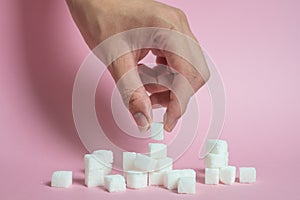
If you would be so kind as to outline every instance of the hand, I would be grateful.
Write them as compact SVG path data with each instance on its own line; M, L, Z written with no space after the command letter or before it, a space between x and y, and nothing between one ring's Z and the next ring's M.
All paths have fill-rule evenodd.
M197 41L191 31L185 14L180 10L162 3L150 0L67 0L68 5L73 18L90 49L94 49L99 44L106 39L115 34L135 28L146 27L155 27L164 28L177 31L187 35ZM178 120L184 112L189 100L190 94L181 101L169 89L156 84L144 85L142 85L131 94L128 107L141 131L145 131L149 128L151 121L152 105L159 104L167 108L164 118L164 129L169 132L174 128ZM205 82L209 76L208 69L202 77L199 72L185 60L178 56L169 52L156 49L141 49L122 56L113 62L108 68L112 76L116 82L122 78L128 71L136 71L131 77L130 82L141 83L141 79L138 73L137 67L140 61L151 51L156 57L156 63L170 66L185 77L188 81L193 90L194 94ZM184 91L186 86L181 86L180 90ZM198 58L203 60L203 54ZM151 94L149 98L147 91ZM124 85L128 84L125 81Z

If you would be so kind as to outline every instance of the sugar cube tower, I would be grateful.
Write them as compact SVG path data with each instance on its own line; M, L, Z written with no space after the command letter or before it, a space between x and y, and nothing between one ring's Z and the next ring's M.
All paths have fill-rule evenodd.
M84 157L85 177L85 183L87 187L91 187L102 186L104 185L104 178L106 175L111 173L113 159L113 155L112 151L106 150L99 150L95 151L91 154L86 154Z
M124 175L126 178L126 183L128 188L139 189L147 187L149 185L155 186L162 185L168 189L177 189L178 193L182 193L191 194L195 193L196 181L196 173L194 170L190 169L173 170L173 159L167 156L167 147L165 144L155 143L149 143L149 156L133 152L123 152L123 167Z
M236 176L236 166L228 166L229 157L228 146L227 142L223 140L206 140L206 150L208 153L204 159L205 171L205 184L215 185L221 182L227 185L231 185L235 182ZM255 168L251 168L241 167L239 170L239 177L240 183L254 183L256 180L256 172Z

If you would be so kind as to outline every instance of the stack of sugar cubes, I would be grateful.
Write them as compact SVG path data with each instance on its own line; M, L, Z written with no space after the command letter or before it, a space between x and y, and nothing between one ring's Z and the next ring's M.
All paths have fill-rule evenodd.
M86 154L84 157L85 184L88 187L106 186L105 185L105 184L109 178L110 177L106 178L108 174L110 174L112 170L113 156L113 152L108 150L99 150L95 151L91 154ZM57 171L52 174L51 185L53 187L59 187L64 188L69 187L72 183L72 171ZM123 177L123 182L120 177L116 177L118 183L118 190L122 191L126 189L125 181Z
M191 169L179 169L173 170L173 159L167 156L167 145L159 143L148 143L149 155L146 155L134 152L123 152L123 176L119 174L111 175L113 160L113 152L109 150L98 150L84 156L85 180L85 186L90 187L104 186L104 188L110 192L116 192L125 191L126 187L136 189L145 188L149 186L163 186L170 190L177 189L178 193L193 194L196 192L196 172ZM204 160L205 170L205 184L217 184L221 182L227 185L231 185L235 182L236 174L236 167L228 165L229 157L227 141L222 140L207 140L206 145L207 154ZM51 187L69 187L72 183L72 171L57 171L52 174ZM256 170L252 167L239 167L239 179L240 183L254 183L256 180ZM153 123L151 126L151 138L155 140L162 140L164 137L163 123Z
M123 176L117 174L113 175L108 175L110 174L112 170L113 156L113 152L109 150L98 150L96 151L95 151L91 154L87 154L84 156L85 178L85 183L87 187L93 187L102 186L110 192L116 192L125 191L126 189L126 185L125 180Z
M125 191L126 187L134 189L138 189L145 188L149 186L163 186L168 189L171 190L177 189L178 193L185 194L194 194L196 191L196 172L191 169L181 169L173 170L173 159L167 156L167 147L165 144L157 143L149 143L148 146L149 150L148 155L146 155L134 152L123 152L123 176L118 174L111 175L113 160L113 152L109 150L98 150L84 156L85 178L85 186L90 187L104 186L104 188L110 192L116 192ZM72 171L55 171L52 176L52 187L69 187L72 183ZM151 126L151 138L155 140L162 140L164 137L163 123L153 123Z
M127 187L130 188L137 189L144 188L148 186L163 186L168 189L177 189L178 193L194 194L196 186L196 174L194 170L190 169L173 170L173 159L167 156L167 147L165 144L155 143L149 143L149 155L150 156L133 152L123 152L123 167L124 175L126 178Z
M88 187L103 186L110 192L124 191L126 187L134 189L138 189L145 188L149 186L163 186L168 189L177 189L178 193L187 193L191 194L195 193L196 183L196 175L195 171L191 169L173 170L173 159L167 156L167 147L165 144L157 143L149 143L148 146L149 150L148 155L146 155L134 152L123 152L123 172L124 177L120 175L108 175L111 171L113 160L113 155L112 151L102 150L95 151L91 154L85 155L85 183ZM151 138L155 140L162 140L164 135L163 124L161 123L152 123L151 128ZM116 184L121 181L121 184Z
M204 159L205 171L205 184L213 184L211 185L219 184L219 181L227 185L231 185L235 182L236 176L236 167L228 165L229 158L228 145L226 141L222 140L206 140L206 150L208 153ZM239 179L240 183L254 183L256 180L256 169L252 167L239 167Z

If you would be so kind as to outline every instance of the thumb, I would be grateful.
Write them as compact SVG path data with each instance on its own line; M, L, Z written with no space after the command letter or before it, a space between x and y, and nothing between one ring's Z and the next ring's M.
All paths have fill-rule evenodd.
M132 115L140 131L140 132L144 132L149 129L152 120L151 113L152 108L150 99L147 94L139 75L134 57L131 52L121 57L116 60L109 66L109 70L111 73L115 81L124 103Z
M142 85L141 87L135 90L132 94L129 101L129 110L133 116L134 119L139 129L142 133L146 131L150 128L150 124L152 120L152 111L151 113L152 108L150 99L146 92L144 87Z

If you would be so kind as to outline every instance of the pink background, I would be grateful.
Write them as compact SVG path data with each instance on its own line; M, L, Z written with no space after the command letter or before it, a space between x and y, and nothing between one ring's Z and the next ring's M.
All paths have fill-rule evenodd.
M300 70L299 54L300 50L300 2L296 0L246 0L242 1L236 0L221 1L211 0L194 0L188 1L172 0L164 1L180 8L187 13L192 29L197 37L216 63L224 81L227 98L227 113L222 138L228 140L230 151L230 164L237 166L256 166L258 182L250 186L237 183L230 187L225 185L209 186L203 184L203 171L198 169L203 166L197 155L202 138L197 137L192 146L175 164L175 168L194 168L198 170L197 194L192 196L188 195L180 195L162 188L153 187L140 191L129 190L125 193L110 194L101 188L86 188L83 184L83 155L87 153L77 136L72 117L71 103L72 87L76 73L81 63L89 51L73 22L64 1L58 0L49 1L31 0L22 1L12 0L2 0L0 8L0 130L1 137L0 144L0 175L1 179L0 188L1 199L135 199L139 198L184 199L267 199L299 199L299 181L300 153L298 149L300 128L300 94L296 87L300 84L299 74ZM72 170L74 174L74 185L68 189L56 189L49 187L52 172L61 169Z

